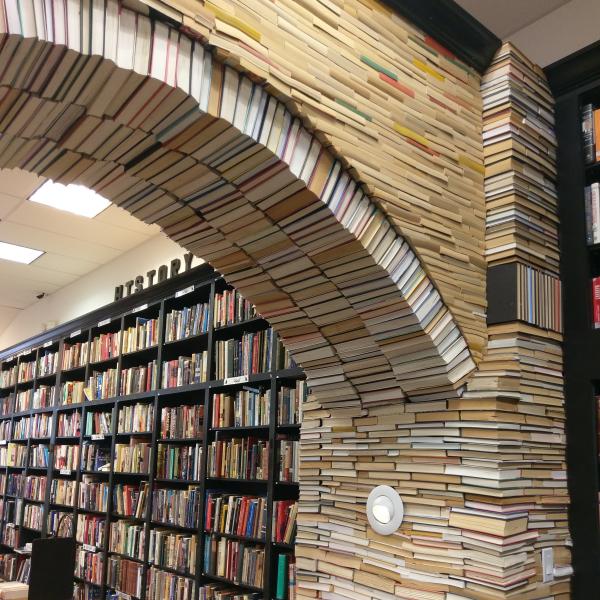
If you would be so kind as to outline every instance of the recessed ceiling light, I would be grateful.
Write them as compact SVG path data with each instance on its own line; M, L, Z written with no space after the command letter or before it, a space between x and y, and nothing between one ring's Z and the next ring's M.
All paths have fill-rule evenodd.
M42 251L25 247L4 242L0 242L0 259L12 261L25 264L30 264L45 253Z
M30 196L29 200L43 204L78 215L90 218L93 218L109 206L111 202L92 190L84 186L73 184L65 185L48 180L43 184Z

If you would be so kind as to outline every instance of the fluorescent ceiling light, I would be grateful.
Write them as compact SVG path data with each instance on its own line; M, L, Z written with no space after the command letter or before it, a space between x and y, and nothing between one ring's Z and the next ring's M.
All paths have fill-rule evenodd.
M0 259L12 261L25 264L30 264L45 253L42 251L25 247L4 242L0 242Z
M90 189L80 185L73 184L65 185L48 180L37 189L29 198L31 201L43 204L78 215L90 218L93 218L109 206L111 202Z

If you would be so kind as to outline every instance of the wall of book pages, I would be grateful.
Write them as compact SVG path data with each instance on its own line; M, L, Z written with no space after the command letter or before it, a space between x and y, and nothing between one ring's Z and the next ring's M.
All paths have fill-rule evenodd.
M216 59L209 50L180 31L109 0L105 12L89 11L88 3L67 2L52 20L32 2L19 11L13 3L4 4L2 57L8 65L1 78L6 84L2 126L2 168L19 167L65 182L76 181L94 188L142 220L159 224L172 239L206 259L232 282L274 325L305 369L316 367L312 383L324 393L376 400L426 396L459 389L473 367L484 340L467 345L466 331L482 319L470 312L467 324L458 322L459 309L446 303L410 243L398 233L394 220L379 208L340 156L322 143L285 104L256 82ZM419 72L423 91L451 78L453 92L476 97L478 79L423 39L418 55L432 52L449 71L445 76L415 57L410 64ZM425 142L409 146L411 173L429 170L416 156L455 155L459 145L448 138L449 151L432 151ZM459 184L464 193L482 187L479 174ZM477 162L462 153L462 172L479 173ZM395 122L394 136L413 141L411 130ZM460 129L476 131L476 124L465 115ZM448 168L439 166L441 180L454 180ZM464 284L458 304L472 296ZM442 188L434 186L428 193L443 198ZM400 190L408 187L401 180L388 184ZM428 213L448 213L448 209L429 207ZM476 208L465 202L476 225ZM370 58L362 64L379 74ZM466 215L457 214L450 221L466 222ZM433 239L424 227L418 227L428 240ZM444 255L445 271L452 267ZM453 196L452 207L461 205Z
M17 13L10 2L0 3L0 168L21 167L64 182L74 181L93 187L141 219L160 224L170 237L209 261L241 291L275 327L306 372L313 392L303 410L297 555L299 599L321 598L459 600L566 598L568 582L541 583L540 548L554 545L556 560L565 562L566 503L559 338L524 325L493 327L488 350L485 320L485 275L492 236L486 227L480 78L445 49L380 4L369 0L295 2L155 0L147 3L181 25L182 30L146 18L144 4L105 2L91 4L63 1L60 17L49 20L34 0ZM379 483L398 488L405 502L406 518L398 534L382 538L368 528L364 508L368 492ZM461 398L464 381L485 354L480 369ZM518 159L507 161L506 172L518 172ZM519 119L512 102L505 109Z

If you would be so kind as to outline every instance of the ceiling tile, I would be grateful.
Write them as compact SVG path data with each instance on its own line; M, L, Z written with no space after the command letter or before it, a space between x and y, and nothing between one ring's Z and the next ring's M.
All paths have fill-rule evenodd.
M28 198L46 179L37 175L18 169L0 169L0 189L4 194L8 194L23 199Z
M48 260L48 255L44 255L30 265L26 265L4 260L0 260L0 281L17 281L21 279L36 281L41 285L48 283L62 287L77 279L80 273L72 273L67 270L55 270L55 266L58 262L62 267L65 258L54 255L49 255L55 259L52 263L52 258ZM0 292L0 302L2 302L2 292Z
M144 242L149 236L134 230L121 227L109 227L105 224L96 220L76 215L50 207L31 202L25 201L5 220L10 223L16 223L55 233L70 238L75 238L88 244L92 243L121 251L125 251ZM129 219L136 221L132 216L124 215Z
M0 192L0 219L5 219L10 213L14 211L19 204L24 202L23 199Z
M17 315L20 311L20 309L12 307L0 305L0 332L4 331L10 323Z

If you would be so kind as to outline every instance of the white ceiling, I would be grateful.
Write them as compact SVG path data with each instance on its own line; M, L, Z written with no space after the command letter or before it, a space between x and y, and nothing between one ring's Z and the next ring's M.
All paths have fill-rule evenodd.
M529 25L571 0L456 0L458 4L483 24L498 37L503 40L507 38L512 34Z
M44 179L20 170L0 170L0 241L16 244L44 251L42 256L29 265L25 265L0 259L0 332L4 330L18 312L34 303L40 293L51 294L63 287L156 235L159 231L158 226L149 226L131 216L125 211L112 205L93 219L79 216L26 200L31 193L43 183Z

